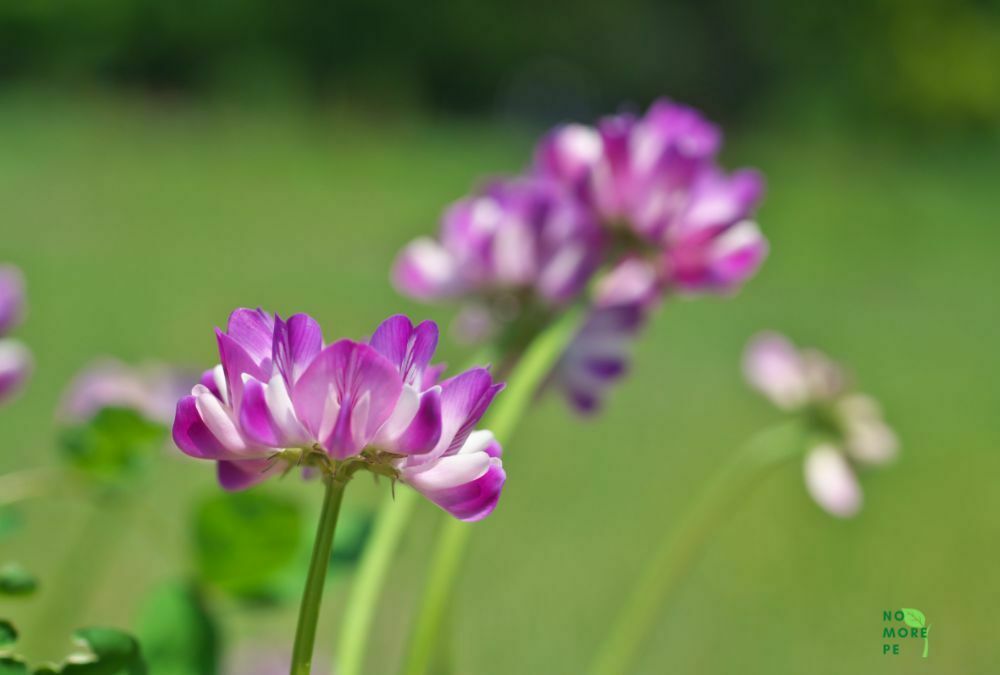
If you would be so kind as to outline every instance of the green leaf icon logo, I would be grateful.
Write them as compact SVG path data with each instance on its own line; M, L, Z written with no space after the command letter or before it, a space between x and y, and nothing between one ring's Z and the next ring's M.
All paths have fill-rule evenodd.
M911 628L925 628L924 637L925 643L922 657L927 659L929 650L929 639L928 634L931 626L927 625L925 615L919 610L912 608L901 608L904 615L904 623Z

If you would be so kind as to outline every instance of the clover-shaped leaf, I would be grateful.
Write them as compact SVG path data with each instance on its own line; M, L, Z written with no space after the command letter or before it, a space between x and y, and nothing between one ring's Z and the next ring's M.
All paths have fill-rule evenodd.
M138 643L135 638L119 630L106 628L87 628L78 630L74 634L74 639L90 652L82 657L70 657L60 672L64 675L147 675L147 669Z
M18 635L17 631L11 622L7 620L0 620L0 649L7 647L16 642Z
M37 588L38 584L36 578L29 572L20 565L16 563L9 563L0 568L0 596L19 596L28 595L34 592Z
M922 628L926 626L926 619L924 614L919 610L911 608L902 608L904 615L904 623L913 628Z
M268 600L273 598L281 572L295 560L300 548L303 526L301 508L297 502L281 496L257 490L245 492L217 494L203 502L194 517L194 534L197 564L203 580L235 595L254 600Z

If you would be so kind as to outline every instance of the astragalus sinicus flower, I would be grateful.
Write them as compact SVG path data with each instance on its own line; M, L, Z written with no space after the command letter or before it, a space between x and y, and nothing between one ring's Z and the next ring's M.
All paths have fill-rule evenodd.
M2 264L0 268L0 404L20 391L30 374L33 362L30 351L19 341L4 336L20 323L24 315L25 303L24 279L19 269L12 265Z
M59 410L59 419L71 423L86 421L105 408L126 408L136 411L148 420L169 426L174 419L177 401L190 391L192 383L198 379L194 373L160 363L146 363L134 366L111 357L103 357L90 362L71 380L63 395Z
M362 469L409 484L459 520L480 520L495 508L505 479L499 445L488 431L474 429L502 385L495 383L486 368L474 368L438 383L441 368L430 365L438 340L438 327L431 321L414 326L406 316L392 316L381 324L368 341L339 340L327 346L317 321L302 313L285 320L261 310L238 309L231 314L226 332L217 331L221 364L205 373L200 382L178 403L172 436L180 449L194 457L217 461L219 481L231 491L249 487L275 472L295 466L311 467L343 481Z
M898 454L898 441L894 432L885 422L878 404L872 397L851 391L848 378L840 366L822 353L814 350L799 350L784 336L774 333L765 333L755 337L748 346L744 358L744 371L747 381L780 409L804 416L811 431L812 445L806 457L804 469L806 486L813 499L830 514L840 517L850 517L858 512L862 503L862 493L856 474L857 468L887 464Z

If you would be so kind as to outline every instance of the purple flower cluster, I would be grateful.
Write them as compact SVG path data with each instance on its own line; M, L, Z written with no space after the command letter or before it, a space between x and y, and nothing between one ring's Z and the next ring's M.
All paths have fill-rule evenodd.
M784 336L774 333L765 333L754 338L748 345L744 359L744 373L749 384L782 410L804 414L814 432L814 439L804 465L806 487L813 498L826 512L839 517L848 517L858 513L862 503L861 488L856 476L856 468L882 465L892 461L898 453L898 439L883 419L880 407L872 397L849 390L848 379L840 366L824 354L814 350L799 350Z
M515 307L560 305L581 294L599 272L591 299L592 313L552 377L577 407L585 411L597 408L606 389L626 372L629 346L651 312L667 294L730 294L752 276L767 255L767 243L752 217L763 193L763 179L752 169L726 174L716 162L722 139L719 129L690 108L661 99L642 116L626 114L607 117L592 127L573 123L553 129L538 145L533 164L523 176L494 183L479 193L456 203L446 212L439 239L422 238L410 244L398 258L393 275L397 289L421 300L460 298L479 306L510 308L509 298L515 298Z
M442 367L430 365L438 340L438 327L431 321L414 326L405 316L393 316L382 323L368 341L339 340L327 346L317 321L302 313L285 320L261 310L238 309L230 316L227 332L216 331L221 363L204 374L201 380L178 404L172 433L179 448L193 457L217 461L220 484L231 491L249 487L282 468L299 464L330 471L349 465L404 481L460 520L479 520L494 510L505 480L500 446L489 431L474 428L503 385L495 383L486 368L475 368L439 382Z
M25 308L24 280L20 271L12 265L0 265L0 404L20 391L31 372L33 361L29 351L21 342L3 337L21 322Z

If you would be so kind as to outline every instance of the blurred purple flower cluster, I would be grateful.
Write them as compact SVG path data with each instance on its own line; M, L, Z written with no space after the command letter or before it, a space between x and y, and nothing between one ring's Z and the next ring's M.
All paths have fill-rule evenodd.
M0 265L0 403L9 399L19 392L30 375L33 365L31 353L21 342L5 336L22 321L25 310L25 286L23 276L17 267L10 265Z
M736 291L755 273L767 254L767 243L752 217L763 193L763 179L752 169L726 174L716 161L721 145L721 131L692 109L663 99L653 104L643 116L624 114L601 119L595 127L571 123L552 130L538 145L532 166L520 177L495 181L471 197L456 202L446 212L438 239L422 237L405 248L396 262L392 277L399 291L422 300L462 299L468 307L463 325L476 324L476 332L557 308L588 292L591 313L551 378L580 411L596 410L607 388L626 373L630 346L652 310L669 294L728 294Z
M457 518L470 521L481 519L494 510L506 477L500 457L502 448L489 431L474 429L503 385L495 383L487 368L474 368L439 382L443 368L430 364L438 342L438 327L431 321L414 326L406 316L393 316L383 322L368 341L341 340L326 345L319 324L309 315L297 314L286 320L261 310L237 309L230 315L227 332L216 331L221 363L205 373L198 384L178 402L172 435L179 448L193 457L217 461L220 484L231 491L246 488L285 468L298 465L333 471L348 463L407 483Z

